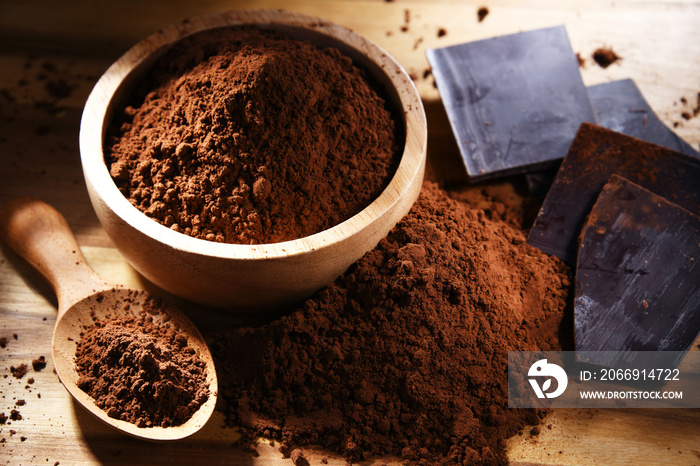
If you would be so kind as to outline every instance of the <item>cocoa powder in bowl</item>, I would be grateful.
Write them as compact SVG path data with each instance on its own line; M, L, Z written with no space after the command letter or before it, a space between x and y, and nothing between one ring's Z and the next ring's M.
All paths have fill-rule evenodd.
M325 230L353 216L372 202L388 184L396 167L403 142L402 129L366 73L335 48L319 49L310 43L285 37L279 33L246 26L201 32L184 39L154 63L146 77L137 84L126 107L116 115L108 130L104 150L111 177L130 202L151 218L172 229L194 237L219 242L247 244L272 243L299 238Z

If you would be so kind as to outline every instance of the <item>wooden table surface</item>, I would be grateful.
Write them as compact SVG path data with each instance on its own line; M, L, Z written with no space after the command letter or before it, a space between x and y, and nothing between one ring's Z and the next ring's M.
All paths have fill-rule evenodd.
M82 107L91 88L108 65L139 40L163 26L203 13L245 8L281 8L315 15L351 28L389 50L415 78L429 117L429 173L459 184L465 178L438 94L427 71L425 49L565 23L574 50L586 60L581 70L586 85L632 77L658 116L695 148L700 148L700 115L692 116L700 95L700 2L687 0L559 1L555 0L459 2L395 1L246 1L200 0L96 2L84 1L0 1L0 7L0 204L20 194L39 197L55 205L67 218L90 265L107 280L138 287L148 287L121 257L101 228L91 208L83 182L77 142ZM252 464L287 463L274 446L260 442L257 457L232 445L238 437L236 429L224 427L219 413L196 436L171 444L152 444L128 438L98 423L71 399L52 371L50 343L55 317L55 299L50 289L19 259L3 247L0 258L0 337L9 338L5 349L0 349L0 413L18 409L23 418L0 426L0 464ZM599 410L555 410L539 436L519 435L509 441L508 457L513 464L700 464L700 410ZM48 368L17 379L9 375L9 367L30 362L42 354L48 358ZM600 46L609 46L623 59L604 70L594 63L590 54ZM344 462L323 452L306 451L313 464L325 456L331 464ZM490 12L482 22L477 21L477 8L487 6Z

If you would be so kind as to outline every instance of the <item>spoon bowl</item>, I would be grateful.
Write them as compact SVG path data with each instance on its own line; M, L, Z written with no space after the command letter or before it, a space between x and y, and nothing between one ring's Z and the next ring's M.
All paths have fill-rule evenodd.
M0 211L0 237L14 250L46 278L58 296L58 313L52 341L52 358L57 375L70 394L88 411L107 424L129 435L146 440L161 441L182 439L195 433L208 421L215 407L218 390L218 384L212 355L203 337L191 321L175 306L164 303L158 314L148 313L156 322L161 321L178 329L179 333L186 336L188 345L205 364L209 397L190 418L180 425L167 427L140 427L135 424L111 417L95 403L94 399L78 386L79 375L75 363L76 348L86 327L96 321L102 321L124 310L126 302L130 313L137 315L144 311L143 304L151 295L147 292L110 284L97 275L86 262L64 218L54 208L39 200L27 198L21 198L9 202Z

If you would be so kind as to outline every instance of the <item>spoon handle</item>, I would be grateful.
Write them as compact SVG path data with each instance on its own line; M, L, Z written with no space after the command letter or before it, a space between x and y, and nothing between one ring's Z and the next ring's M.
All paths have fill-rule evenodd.
M0 237L18 254L37 270L52 286L58 298L58 320L68 308L82 299L98 291L113 288L92 270L83 257L76 240L65 219L56 209L44 202L36 199L23 197L11 200L0 209Z

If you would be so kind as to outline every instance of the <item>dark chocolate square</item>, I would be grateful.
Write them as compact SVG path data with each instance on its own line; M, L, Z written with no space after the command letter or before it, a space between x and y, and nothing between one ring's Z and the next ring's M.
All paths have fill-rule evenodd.
M576 131L582 122L596 122L594 112L580 74L578 60L573 52L564 25L441 48L427 50L427 56L470 180L475 181L497 176L546 168L564 157Z
M614 173L624 177L696 214L700 214L700 160L681 153L585 122L577 133L540 210L528 237L528 243L547 253L555 255L571 265L575 264L578 244L577 239L585 220L602 188Z
M632 79L624 79L590 86L587 89L599 126L680 152L691 156L700 158L700 154L691 146L670 129L662 122L651 108ZM544 197L552 184L559 167L545 171L528 173L526 179L531 194L538 197Z
M576 272L576 294L574 310L576 352L672 351L685 352L692 346L700 330L700 217L622 177L614 175L603 188L582 229ZM589 355L585 361L611 367L617 362L607 359L616 356L612 354Z
M598 121L598 125L611 130L668 148L672 150L696 157L700 157L698 152L662 122L648 104L633 80L629 79L625 79L591 86L587 89Z

